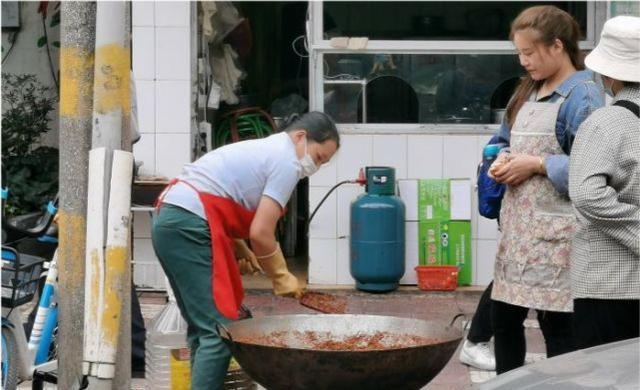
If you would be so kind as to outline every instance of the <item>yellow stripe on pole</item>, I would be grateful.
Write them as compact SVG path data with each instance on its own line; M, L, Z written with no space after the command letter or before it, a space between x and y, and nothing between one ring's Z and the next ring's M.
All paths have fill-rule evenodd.
M94 324L98 322L99 314L98 316L99 310L100 283L92 283L89 291L85 291L92 294L90 295L96 299L90 300L90 307L85 309L85 313L86 317L89 317L89 321ZM102 260L100 254L97 249L91 251L90 257L91 271L96 272L100 269Z
M60 111L62 116L76 117L82 115L90 115L92 108L92 99L93 80L85 76L91 73L94 65L94 60L93 53L74 47L64 47L60 49Z
M65 255L59 257L59 262L58 266L59 272L64 274L64 279L69 285L78 286L84 284L84 276L83 263L74 260L84 257L83 250L83 239L85 232L85 216L69 214L61 207L58 213L58 222L60 234L60 244L59 242L60 251ZM61 285L60 288L64 288L67 286Z
M103 341L113 346L117 345L118 338L120 327L120 321L122 302L121 298L123 294L124 287L122 284L125 279L128 256L128 249L125 247L109 247L106 251L105 289L104 304L104 310L102 320Z
M96 49L95 66L96 70L95 74L94 107L95 111L103 114L116 109L121 109L125 115L130 115L130 53L129 49L117 44L107 44Z

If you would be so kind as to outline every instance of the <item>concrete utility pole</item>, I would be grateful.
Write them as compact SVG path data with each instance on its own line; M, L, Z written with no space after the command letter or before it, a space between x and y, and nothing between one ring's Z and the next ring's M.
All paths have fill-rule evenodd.
M91 143L93 92L96 3L91 2L62 2L61 9L60 93L60 127L59 220L60 232L58 254L59 286L59 327L58 344L58 388L74 390L79 388L82 378L82 363L84 312L84 293L86 212L88 153Z

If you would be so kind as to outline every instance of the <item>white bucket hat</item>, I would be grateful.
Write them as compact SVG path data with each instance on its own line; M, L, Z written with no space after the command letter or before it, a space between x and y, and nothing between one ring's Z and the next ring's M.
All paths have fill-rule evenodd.
M618 16L606 21L603 28L600 40L597 46L585 59L585 65L590 69L598 73L614 79L623 81L640 82L640 17L626 16Z

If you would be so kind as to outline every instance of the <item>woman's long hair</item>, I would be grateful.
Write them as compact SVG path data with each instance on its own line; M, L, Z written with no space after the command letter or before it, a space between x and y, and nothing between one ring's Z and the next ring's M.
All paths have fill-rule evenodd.
M578 44L580 37L579 25L570 14L554 6L536 6L524 9L511 24L510 39L513 40L515 33L526 30L534 32L537 36L537 41L551 47L557 38L563 43L564 50L568 55L574 67L579 70L584 69L583 57ZM530 75L526 74L515 91L506 111L506 120L510 128L512 127L516 116L521 107L528 99L530 95L542 85L543 80L533 80Z

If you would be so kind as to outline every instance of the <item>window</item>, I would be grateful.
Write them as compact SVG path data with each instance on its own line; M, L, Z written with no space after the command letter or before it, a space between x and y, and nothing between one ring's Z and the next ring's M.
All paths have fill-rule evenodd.
M488 124L493 123L492 110L504 108L522 72L516 55L493 55L387 54L325 54L324 59L324 110L340 123L419 123Z
M587 4L583 2L477 2L410 2L402 1L392 2L325 2L323 8L323 18L324 32L327 37L337 36L368 37L373 40L508 40L510 23L525 8L538 4L552 4L572 14L578 22L585 38L587 27Z
M340 124L354 124L348 128L363 131L377 123L419 124L421 129L432 129L435 125L446 124L448 129L483 129L498 122L501 112L523 72L508 37L509 25L521 10L536 4L553 4L573 15L580 25L583 37L580 46L586 50L594 47L601 27L606 17L606 2L381 2L310 2L308 38L310 54L310 108L327 112ZM367 46L360 50L332 47L330 39L334 37L369 37Z

